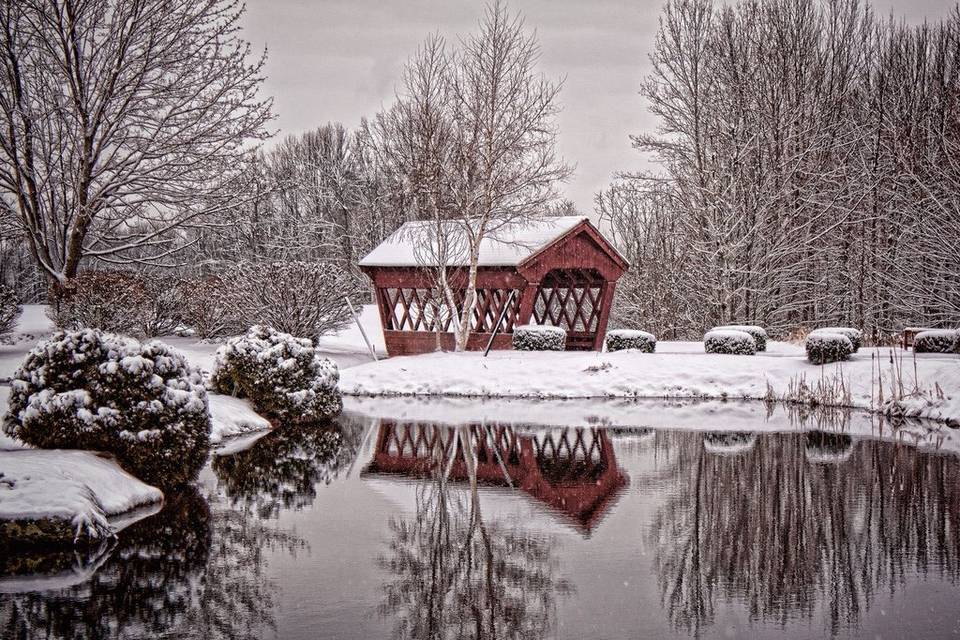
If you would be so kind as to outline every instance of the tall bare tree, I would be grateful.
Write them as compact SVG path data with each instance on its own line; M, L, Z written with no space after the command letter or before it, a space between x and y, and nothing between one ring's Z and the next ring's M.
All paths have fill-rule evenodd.
M2 0L0 10L0 193L19 217L30 251L49 279L62 282L75 275L82 260L161 262L184 245L178 228L235 204L237 165L248 141L265 138L271 103L258 97L265 57L250 59L250 46L238 33L243 6L238 0Z
M454 328L456 349L465 350L472 328L480 247L485 239L509 234L510 228L546 212L557 197L556 186L572 172L555 153L560 84L549 80L536 70L541 50L535 36L527 31L521 16L512 14L498 1L488 7L477 32L463 38L456 48L448 48L442 39L433 36L407 65L403 92L396 105L379 119L383 145L387 146L402 177L400 186L411 195L407 200L413 219L432 220L438 224L424 226L435 244L456 236L451 244L462 249L462 257L439 247L446 262L437 265L446 274L448 266L461 267L454 284L443 282L444 296L457 318ZM454 287L463 293L452 303Z

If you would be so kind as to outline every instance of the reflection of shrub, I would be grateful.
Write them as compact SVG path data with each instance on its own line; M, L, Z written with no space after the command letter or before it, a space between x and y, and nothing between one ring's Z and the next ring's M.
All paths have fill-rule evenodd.
M806 337L805 346L808 360L814 364L824 364L847 359L853 352L853 344L847 336L840 334L813 332Z
M337 387L339 373L336 364L318 354L311 340L292 336L267 327L253 326L246 335L232 339L218 350L211 384L221 393L249 398L261 413L286 421L314 421L339 413L342 403Z
M704 345L706 353L741 355L754 355L757 349L755 339L748 333L736 330L712 330L704 335Z
M704 449L711 453L723 455L735 455L752 450L756 442L757 438L756 434L747 432L711 432L704 435Z
M932 330L918 333L915 337L913 348L915 353L951 353L955 352L960 336L960 331L946 330Z
M513 331L512 344L514 349L528 351L564 351L566 343L566 331L559 327L544 325L523 325L515 327Z
M30 351L12 381L8 412L3 420L5 432L29 444L42 448L72 448L108 451L116 455L121 466L147 483L162 487L172 487L192 480L205 462L209 446L210 423L206 393L198 373L190 369L184 357L164 344L156 341L142 345L134 340L89 329L75 332L59 332Z
M807 459L811 462L818 463L840 462L844 460L851 454L853 447L853 439L847 434L818 431L811 431L805 434L805 450Z
M748 334L754 338L757 352L761 352L766 351L768 336L766 330L759 326L753 325L726 325L724 326L713 327L713 331L740 331Z
M647 353L654 353L657 340L653 334L647 332L634 330L613 330L608 332L605 339L606 343L607 351L611 352L628 349L633 349Z
M299 509L310 505L315 497L315 484L320 482L329 483L354 457L358 444L341 430L331 425L311 425L293 424L273 431L257 441L251 448L230 455L213 457L213 468L227 495L235 502L242 502L255 507L261 517L276 516L280 508Z
M15 291L5 285L0 284L0 338L9 335L13 330L15 326L16 320L22 309Z

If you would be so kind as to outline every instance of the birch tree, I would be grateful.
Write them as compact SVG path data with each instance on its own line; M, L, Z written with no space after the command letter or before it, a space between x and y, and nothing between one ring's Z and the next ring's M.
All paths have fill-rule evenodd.
M509 234L509 229L549 210L557 196L556 188L572 171L556 154L559 85L537 72L540 50L535 36L526 30L522 17L512 14L499 2L488 6L477 32L461 39L456 48L448 48L440 38L430 38L407 66L405 90L392 110L382 117L393 124L385 129L387 143L397 152L404 187L409 193L410 218L451 222L431 227L435 242L452 235L462 238L451 243L463 246L463 272L454 274L463 299L450 306L457 316L454 333L456 350L465 350L472 328L480 247L485 238Z
M250 45L241 38L239 22L244 6L237 0L2 0L0 10L0 193L19 218L30 252L50 281L63 282L75 275L83 260L162 263L183 246L183 235L173 232L185 225L197 225L206 215L234 206L239 189L236 168L248 142L265 138L271 102L258 97L265 57L251 57Z

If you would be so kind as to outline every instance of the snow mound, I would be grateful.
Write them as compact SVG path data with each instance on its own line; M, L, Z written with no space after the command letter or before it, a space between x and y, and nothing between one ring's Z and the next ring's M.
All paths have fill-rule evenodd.
M0 451L0 521L31 521L50 519L68 522L75 533L75 541L84 538L96 539L115 535L115 530L107 519L144 505L156 503L163 499L163 492L124 472L115 461L97 453L71 450Z
M271 423L265 418L256 413L248 401L240 398L218 394L209 394L208 399L212 426L210 438L211 444L220 444L224 439L271 429Z

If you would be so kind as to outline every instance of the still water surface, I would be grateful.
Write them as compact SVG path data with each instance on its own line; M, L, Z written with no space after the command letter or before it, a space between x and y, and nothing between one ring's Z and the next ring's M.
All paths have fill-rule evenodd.
M960 459L952 453L916 447L895 437L850 436L838 427L770 433L489 424L460 427L347 414L326 428L274 430L243 450L213 457L195 488L170 497L162 511L125 529L116 541L83 555L64 553L6 558L0 578L0 635L11 638L182 637L209 638L598 638L775 637L934 638L960 635Z

